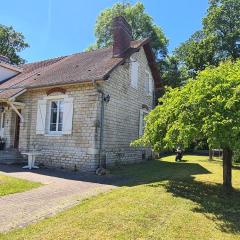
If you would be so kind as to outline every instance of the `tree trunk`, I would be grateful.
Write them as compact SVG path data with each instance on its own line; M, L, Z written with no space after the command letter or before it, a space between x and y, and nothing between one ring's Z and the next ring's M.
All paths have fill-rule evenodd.
M213 160L213 154L212 149L209 149L209 161Z
M224 148L223 151L223 186L225 191L227 192L231 192L232 188L232 150L228 148Z

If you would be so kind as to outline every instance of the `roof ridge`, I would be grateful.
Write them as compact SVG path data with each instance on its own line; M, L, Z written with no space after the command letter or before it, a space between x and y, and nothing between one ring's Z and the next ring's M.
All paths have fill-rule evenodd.
M60 56L47 59L34 62L22 64L18 66L20 66L25 67L30 65L42 63L51 61L59 59L58 61L64 58L69 56L70 55L66 55L64 56Z
M40 70L38 70L38 68L36 69L32 72L29 73L20 81L11 85L10 87L12 88L13 87L18 87L16 86L20 85L19 88L23 88L27 89L26 88L23 83L23 85L20 84L22 83L26 80L42 72L40 68ZM58 58L54 58L55 60L59 58L60 58L62 58L52 64L49 65L44 67L43 68L42 70L46 70L51 69L49 68L57 64L58 63L62 62L62 60L68 59L69 56L65 57L62 57L64 58L58 57ZM37 63L43 62L45 61L39 61L41 62L39 62ZM46 61L50 61L51 60L46 60Z
M25 64L24 71L20 74L10 79L1 85L2 90L0 97L8 98L14 95L18 90L11 91L11 89L29 89L39 87L54 86L60 84L81 83L94 80L106 80L114 69L121 64L132 54L140 49L144 44L148 45L149 39L144 39L131 41L131 45L125 55L120 58L113 58L111 50L112 46L106 48L96 49L92 51L76 53L70 55L49 59L27 64ZM146 49L144 49L146 54L151 54Z
M85 51L74 53L67 55L55 57L39 61L28 63L20 65L18 66L24 66L22 67L33 64L37 64L49 61L55 60L59 58L62 58L59 60L63 60L61 59L69 57L76 55L84 54L93 52L107 50L113 47L112 44L111 46L102 48L95 49L87 51ZM148 40L150 38L144 38L140 39L132 40L131 43L140 41L144 41L144 42Z

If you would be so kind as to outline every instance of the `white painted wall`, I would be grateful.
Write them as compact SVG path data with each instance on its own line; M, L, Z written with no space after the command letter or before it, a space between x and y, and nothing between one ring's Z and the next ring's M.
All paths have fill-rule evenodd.
M1 66L0 67L0 82L1 82L7 79L16 75L18 73L15 71L11 70L7 68L5 68Z

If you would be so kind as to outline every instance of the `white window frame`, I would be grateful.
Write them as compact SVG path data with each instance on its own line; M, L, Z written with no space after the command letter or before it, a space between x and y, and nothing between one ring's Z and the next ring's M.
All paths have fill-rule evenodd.
M143 124L144 122L144 117L150 112L144 109L140 109L139 114L139 137L143 135L144 134L145 124Z
M149 71L145 70L146 75L145 74L145 81L144 86L145 92L148 94L146 95L152 96L153 92L154 85L153 83L153 79L151 73ZM148 89L146 89L146 81L148 85ZM148 77L146 80L146 76L147 74L148 76Z
M4 137L4 133L5 123L6 113L4 112L1 113L0 129L0 137Z
M64 122L62 118L62 129L60 132L58 129L59 122L57 121L59 121L60 103L62 101L64 106L64 98L53 98L49 100L49 104L48 117L48 133L51 135L61 135L63 134ZM52 131L51 128L51 118L52 102L57 102L57 118L56 127L56 131Z
M130 63L131 61L130 68L130 76L131 86L136 89L138 89L139 75L139 62L138 64L137 60L132 57L130 57ZM134 72L134 71L136 67L136 72Z

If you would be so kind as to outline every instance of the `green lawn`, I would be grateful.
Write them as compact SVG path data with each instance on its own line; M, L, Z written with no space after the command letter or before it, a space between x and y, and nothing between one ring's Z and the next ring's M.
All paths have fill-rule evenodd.
M38 187L41 185L40 183L32 182L24 180L11 177L0 174L0 197L3 196L14 193L26 191L36 187Z
M207 162L207 157L195 156L184 156L185 162L179 163L174 163L174 157L167 157L160 161L153 161L142 164L122 167L113 171L114 174L120 175L129 180L128 185L86 200L77 206L58 215L31 225L25 228L10 232L5 235L0 235L1 239L16 240L14 239L56 240L95 239L99 240L114 239L185 239L195 240L212 239L224 240L227 239L240 239L240 170L235 168L233 172L233 180L236 191L229 197L225 197L221 191L222 173L221 163L218 161Z

